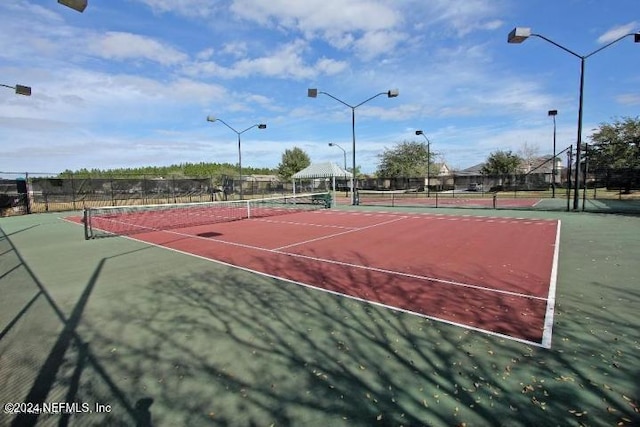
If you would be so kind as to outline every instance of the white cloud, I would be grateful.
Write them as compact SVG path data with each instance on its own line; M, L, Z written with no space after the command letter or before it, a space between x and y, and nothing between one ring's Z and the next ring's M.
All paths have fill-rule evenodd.
M391 52L397 43L408 37L401 34L401 27L404 20L402 14L387 1L357 0L346 2L339 0L310 0L295 2L284 0L235 0L231 7L232 11L240 18L268 26L298 31L308 39L320 37L338 49L353 49L364 59L372 59L382 54Z
M221 51L223 53L237 58L244 57L247 55L249 49L247 43L244 41L233 41L235 42L225 43Z
M215 0L142 0L138 0L147 5L156 13L161 13L174 12L184 16L190 17L207 18L213 15L218 8L221 1Z
M196 53L195 58L201 61L206 61L212 58L215 52L216 51L212 48L208 48Z
M621 104L626 105L640 105L640 94L634 93L629 93L627 94L622 94L616 97L616 101Z
M152 38L130 33L116 32L108 32L103 35L97 36L88 44L88 49L96 55L106 59L125 60L131 60L144 59L164 65L173 65L181 63L188 59L188 55L180 51L169 46L164 45L160 42Z
M363 59L367 60L375 58L379 56L390 56L393 52L394 49L399 43L407 38L406 34L393 31L373 31L366 33L359 39L355 42L355 49Z
M339 61L323 57L318 60L315 65L315 68L319 74L330 75L328 76L337 74L341 72L347 68L347 63L343 61Z
M271 21L277 26L291 29L295 28L302 32L314 32L337 31L344 33L358 31L371 31L396 28L402 20L401 14L385 1L359 0L352 0L348 2L341 0L310 0L293 2L288 0L234 0L230 9L239 17L266 25Z
M308 46L304 40L298 39L280 46L268 55L252 58L243 58L227 67L212 61L206 62L199 62L185 66L185 71L188 75L197 76L212 76L226 78L233 78L253 76L264 76L283 79L289 78L298 79L306 79L313 78L319 75L331 75L339 73L348 66L345 62L322 57L310 64L304 59L304 54Z
M627 24L619 26L612 28L598 38L598 42L602 44L609 43L627 34L637 32L639 26L638 22L634 21Z
M435 0L428 3L423 3L427 19L431 18L435 22L443 23L454 30L460 38L476 30L494 30L502 26L502 21L498 20L494 16L499 14L503 9L502 1L498 0Z

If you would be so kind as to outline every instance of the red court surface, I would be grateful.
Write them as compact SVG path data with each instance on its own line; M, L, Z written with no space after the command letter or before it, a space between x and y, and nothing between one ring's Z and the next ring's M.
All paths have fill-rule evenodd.
M550 347L560 223L555 220L544 220L379 212L373 213L321 210L177 229L139 233L130 238L283 279L302 285L410 313L543 347Z

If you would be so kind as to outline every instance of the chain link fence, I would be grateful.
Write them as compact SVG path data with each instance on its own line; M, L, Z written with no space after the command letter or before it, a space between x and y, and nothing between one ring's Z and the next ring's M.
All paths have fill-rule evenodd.
M161 177L140 176L123 178L99 178L70 176L62 178L44 177L32 173L14 174L15 178L0 178L0 215L5 216L33 213L54 212L77 210L90 207L183 203L239 199L241 191L244 198L266 197L292 192L292 184L284 183L271 176L246 176L241 180L237 177L221 176L199 177L188 178L175 176Z
M574 210L574 202L578 201L578 210L584 211L640 214L640 168L626 168L622 169L604 168L590 170L584 162L581 170L580 187L577 196L572 184L573 176L570 157L565 167L554 170L547 162L529 167L526 171L510 175L496 176L465 172L431 176L428 183L426 177L362 178L357 179L358 205L435 207L465 207L499 209L562 210ZM174 176L164 177L138 176L106 178L68 175L64 177L41 176L35 173L0 173L0 216L79 210L90 207L197 202L265 197L293 193L292 182L282 182L272 175L234 177L227 176L192 177ZM350 180L336 180L337 190L350 192Z

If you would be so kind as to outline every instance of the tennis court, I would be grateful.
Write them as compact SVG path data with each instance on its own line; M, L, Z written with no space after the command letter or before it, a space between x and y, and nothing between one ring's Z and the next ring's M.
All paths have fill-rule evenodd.
M222 223L193 225L85 241L80 224L62 220L57 213L0 218L0 321L0 399L4 402L77 402L110 405L110 413L0 415L1 425L150 425L305 425L314 426L437 425L638 425L638 377L637 254L640 249L639 218L627 215L502 211L464 210L426 210L359 206L346 208L305 210ZM557 287L552 305L553 259L561 220ZM552 347L541 345L553 319ZM400 303L417 304L406 310ZM472 301L484 297L484 306ZM524 262L535 258L537 266Z
M403 207L430 207L435 208L439 207L444 208L448 207L518 209L528 209L535 208L544 200L539 197L514 197L507 194L498 197L497 193L482 193L472 194L467 192L435 193L429 196L424 193L377 191L361 191L359 194L359 201L361 205L376 206Z
M238 221L239 215L228 210L225 203L189 204L183 208L172 206L120 208L97 210L90 219L95 232L99 229L162 247L285 280L316 289L390 308L548 348L551 342L560 222L553 220L434 215L385 212L354 212L319 209L317 204L303 203L298 198L288 200L286 206L265 205L263 201L251 201L249 218ZM245 209L245 202L239 202L240 210Z

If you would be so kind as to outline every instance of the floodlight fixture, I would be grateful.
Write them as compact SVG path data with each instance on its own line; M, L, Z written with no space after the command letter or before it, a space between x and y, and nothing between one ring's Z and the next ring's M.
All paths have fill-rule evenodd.
M0 86L9 88L14 90L16 94L26 96L31 96L31 87L17 84L14 86L12 86L4 84L0 84Z
M556 110L549 110L548 112L548 116L556 116L558 113L558 111Z
M531 28L523 27L516 27L509 33L508 38L508 43L514 44L518 44L523 42L531 36Z
M82 13L86 8L87 6L87 0L58 0L58 3L68 7Z

